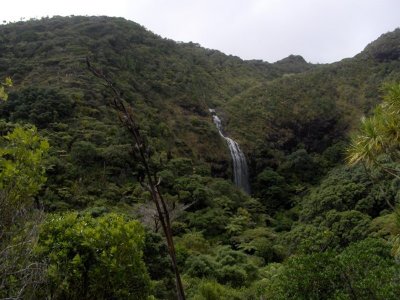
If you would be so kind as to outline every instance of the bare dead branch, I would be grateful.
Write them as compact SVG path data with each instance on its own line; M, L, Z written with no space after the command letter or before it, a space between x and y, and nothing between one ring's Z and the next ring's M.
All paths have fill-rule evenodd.
M156 175L156 174L151 171L149 165L149 152L145 149L147 149L145 141L142 137L135 117L132 109L122 97L121 93L113 82L100 70L93 67L89 59L87 57L86 62L88 70L96 77L102 80L104 86L111 90L113 97L109 102L109 104L118 114L119 121L128 131L131 135L140 160L144 167L145 171L148 191L149 191L157 213L158 219L165 236L168 248L168 249L176 279L177 293L177 298L180 300L185 300L185 295L180 275L177 264L175 248L173 240L171 225L171 221L168 208L158 185L159 180Z

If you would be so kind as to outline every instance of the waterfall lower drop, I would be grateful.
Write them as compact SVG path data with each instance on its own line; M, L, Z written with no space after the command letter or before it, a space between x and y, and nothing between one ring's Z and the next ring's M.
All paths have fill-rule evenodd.
M245 156L241 150L237 142L228 137L223 134L223 130L222 125L220 118L216 114L215 109L208 109L212 115L212 119L218 130L220 135L225 139L228 145L232 159L233 163L234 182L236 186L240 188L248 194L250 194L250 187L248 177L248 168Z

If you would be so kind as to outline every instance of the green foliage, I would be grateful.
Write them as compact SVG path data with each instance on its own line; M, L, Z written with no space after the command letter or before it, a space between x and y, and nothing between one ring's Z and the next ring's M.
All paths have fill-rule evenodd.
M395 61L399 58L400 54L398 47L399 41L399 33L400 31L397 27L393 32L389 32L381 35L381 37L376 41L368 45L365 49L360 56L369 56L376 60L381 62L384 61Z
M399 286L396 282L400 271L399 267L390 255L390 248L388 244L381 240L368 239L352 245L341 253L328 252L292 257L278 268L271 266L268 271L264 272L265 282L259 286L258 294L269 299L396 299L399 292Z
M286 156L284 162L279 166L278 171L282 174L292 182L316 183L323 172L320 163L316 158L311 156L305 149L300 149L293 152Z
M220 283L234 287L239 287L247 285L257 277L257 269L255 264L242 252L233 250L226 246L220 246L208 254L200 254L195 256L191 256L186 260L185 265L186 274L192 277L215 279Z
M338 211L357 210L375 217L384 209L388 208L387 202L393 202L397 191L391 189L392 184L391 179L381 178L375 183L360 165L356 168L342 167L335 168L323 179L320 185L312 189L310 193L300 202L302 220L307 221L311 220L319 216L324 216L325 213L333 209Z
M191 175L193 171L193 167L192 162L190 159L182 158L174 158L176 159L172 159L168 162L167 169L168 169L172 171L176 177L180 177L187 176Z
M304 224L300 223L295 225L291 231L281 234L277 240L279 245L281 245L282 252L287 256L297 253L307 254L308 253L320 252L328 250L337 250L344 249L352 243L365 239L368 235L370 231L370 226L371 218L361 212L352 210L341 212L335 210L331 210L326 213L323 218L316 218L312 224Z
M0 83L0 101L7 101L8 99L8 94L5 89L5 87L9 87L12 86L12 81L10 77L7 77L4 82Z
M266 208L267 212L272 212L279 208L289 207L289 200L288 185L286 182L284 177L280 175L276 172L270 169L266 169L257 175L255 186L256 194L257 197L261 198L261 202L263 203Z
M369 227L371 219L370 217L364 214L357 211L351 210L342 212L338 212L334 210L327 212L325 219L321 222L321 226L326 226L338 240L338 246L343 248L348 246L350 244L363 239L367 237L369 232Z
M238 300L243 299L242 294L236 290L227 286L222 285L214 280L206 279L198 280L197 278L195 283L191 281L188 285L188 295L190 299L197 300Z
M400 266L394 260L390 253L390 246L386 241L371 239L367 239L349 247L337 256L337 259L341 274L346 279L342 284L342 289L337 291L337 295L351 297L355 297L358 299L396 299L400 291L400 287L398 283L398 277L400 273Z
M231 219L229 223L226 227L227 233L231 235L235 235L239 234L245 230L247 228L253 225L252 222L252 216L246 209L242 208L238 208L237 212L236 213Z
M4 117L12 121L24 121L35 124L38 128L43 128L54 122L59 122L64 120L73 114L73 102L68 97L53 89L28 88L19 92L11 93L8 101L1 106L0 111L0 116Z
M98 298L102 299L113 297L129 299L144 299L149 295L150 287L150 279L142 259L144 242L144 230L137 221L130 221L120 215L114 214L107 214L98 218L94 218L89 215L79 215L75 213L67 213L62 215L50 215L47 221L42 226L36 251L38 255L44 259L48 258L48 265L47 274L49 282L49 292L54 298L61 299L65 298L72 299L89 299Z
M154 233L150 231L146 231L143 252L143 259L149 274L152 281L151 284L154 295L157 299L174 299L176 296L176 287L172 270L170 259L168 255L168 250L161 235Z
M207 236L220 236L227 230L226 225L229 221L230 214L229 210L217 207L212 208L199 210L195 212L188 215L189 223L190 226L204 231Z
M245 252L263 258L265 263L269 263L280 259L280 254L279 247L276 242L277 242L277 234L270 229L265 227L259 227L255 228L246 230L239 235L232 238L234 245Z
M220 267L212 256L208 255L200 255L196 256L192 256L187 259L185 265L185 269L188 275L192 277L196 277L201 278L205 277L208 278L214 278L218 277L217 271L219 267Z
M160 188L166 196L172 215L179 267L185 275L184 279L189 299L339 299L364 298L391 299L396 287L397 269L387 251L390 247L379 241L380 246L369 240L360 243L367 235L391 238L398 233L393 217L386 217L391 204L399 203L399 182L374 171L369 178L361 166L350 168L340 166L347 134L360 115L366 114L376 104L379 87L383 81L400 81L400 67L397 50L398 30L383 36L355 58L328 65L311 65L298 56L292 56L272 64L260 61L247 61L190 43L176 43L153 34L137 24L120 18L96 17L54 17L0 26L0 70L12 75L17 87L10 90L2 83L0 98L4 98L4 89L9 93L9 101L0 103L0 118L34 123L52 144L43 193L37 194L44 181L42 157L34 172L27 162L21 165L22 172L9 172L2 187L9 188L16 182L15 196L29 207L33 196L49 210L82 209L89 214L53 215L43 228L37 249L43 262L49 263L47 282L31 294L43 298L122 298L145 299L153 286L155 298L173 299L174 287L166 247L158 234L144 233L136 222L107 213L114 210L135 214L133 207L139 207L148 200L148 192L139 184L144 180L143 169L134 153L135 146L127 133L117 126L115 114L108 109L109 92L87 75L82 57L89 54L124 92L149 146L145 150L151 157L150 167L161 179ZM229 151L216 130L208 113L208 107L216 107L224 120L226 132L238 142L248 158L254 199L244 194L223 178L231 178ZM389 171L398 170L396 146L391 145L379 160ZM398 132L397 115L394 113L384 120L388 125L385 132L394 141ZM386 108L392 109L397 88L389 89ZM1 156L1 169L15 161L9 153ZM35 237L23 251L30 262ZM11 286L16 289L25 284L20 274ZM1 135L7 135L7 126L0 122ZM398 240L394 239L393 253L398 256ZM28 153L37 151L23 144ZM6 258L7 266L16 261ZM367 263L357 259L357 252ZM2 147L9 142L2 138ZM20 234L19 241L28 235ZM375 275L383 279L373 281Z
M194 256L200 254L206 254L210 252L211 248L210 242L206 240L201 232L190 232L183 235L177 239L177 244L178 248L179 246L185 249L189 254Z
M22 127L17 125L12 132L0 137L0 196L1 200L0 215L0 228L1 236L4 230L3 226L7 226L11 224L13 219L25 208L30 208L33 204L33 198L39 191L46 180L43 159L49 148L48 142L39 136L35 127Z
M327 227L317 226L309 224L296 224L292 230L288 232L282 233L278 238L278 245L281 245L282 255L287 257L296 253L305 253L322 252L328 249L338 247L338 240L336 236Z
M400 142L400 83L395 83L391 84L387 84L384 88L385 93L383 98L383 102L376 108L372 116L367 118L363 118L361 124L360 133L353 137L351 144L348 150L348 155L347 159L350 164L355 164L359 162L363 162L368 166L380 166L388 172L393 173L394 176L398 176L398 171L385 168L378 160L378 156L383 153L387 153L394 160L398 159L398 155Z
M80 164L84 166L91 166L93 163L98 162L99 158L98 150L97 149L93 143L84 141L80 141L75 143L74 143L71 148L71 156L74 161L78 164Z
M2 132L9 132L0 137L0 267L2 271L0 275L0 298L23 297L34 293L38 286L42 283L43 265L37 262L31 252L37 238L37 226L42 218L42 214L34 208L34 197L36 197L46 180L44 164L44 158L49 148L48 142L39 136L35 127L23 127L19 125L12 125L13 129L8 131L1 123Z
M378 217L372 220L370 228L371 234L372 236L384 238L389 239L399 234L400 234L400 225L398 221L398 219L397 212L393 212L391 213L385 213Z
M221 283L228 284L235 287L239 287L247 284L251 282L256 277L257 273L257 269L255 265L250 261L249 261L247 256L240 251L235 251L227 247L219 247L216 252L216 262L222 266L219 272L218 278Z
M296 298L301 299L327 299L334 291L334 286L331 284L340 280L338 275L334 267L334 257L331 252L325 252L323 253L317 253L310 255L291 258L287 263L282 273L277 276L280 277L280 281L276 281L271 285L270 289L276 288L277 299L281 299L282 295L285 299L292 299Z

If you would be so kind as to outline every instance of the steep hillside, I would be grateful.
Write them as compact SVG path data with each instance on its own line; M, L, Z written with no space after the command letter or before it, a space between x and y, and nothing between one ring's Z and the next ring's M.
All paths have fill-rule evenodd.
M136 146L109 104L113 94L87 70L86 57L111 79L131 106L147 146L143 151L149 158L149 169L161 179L158 184L171 214L172 231L176 242L176 258L188 299L357 299L397 299L400 289L397 280L400 270L393 256L399 258L399 228L393 208L400 205L399 180L388 174L399 169L398 156L380 157L391 169L387 175L374 168L368 174L362 166L344 166L343 156L349 134L358 125L361 115L369 115L382 96L381 85L386 82L400 82L399 29L383 35L355 57L324 65L309 64L301 56L291 55L273 64L257 60L246 61L191 43L179 43L157 36L136 23L119 18L99 17L55 17L0 25L0 80L10 75L15 87L6 87L10 99L0 102L0 188L0 213L8 218L0 218L0 267L8 270L0 275L0 299L29 294L29 299L146 299L175 299L175 284L159 221L149 200L150 194L144 183L146 166L135 153ZM227 146L212 122L209 108L213 108L222 120L225 134L236 140L245 151L250 169L251 196L232 185L232 164ZM400 99L400 86L394 85L392 99ZM26 124L35 124L38 132Z
M10 101L0 108L1 116L10 121L28 121L45 130L50 137L55 152L66 153L59 159L70 161L70 151L82 142L88 147L92 145L105 151L126 147L127 141L115 136L118 131L115 119L106 104L105 89L86 71L85 56L89 56L98 67L104 69L123 91L126 99L134 102L135 112L140 119L142 128L154 142L156 150L175 156L185 156L199 163L204 162L211 165L212 173L219 176L229 176L229 157L225 144L220 140L208 114L208 107L222 106L236 95L252 87L287 73L299 72L314 67L297 59L292 65L290 60L275 65L257 61L245 62L236 57L227 56L217 51L205 49L195 44L181 44L161 38L135 23L121 19L102 17L77 17L65 18L58 17L5 25L0 27L0 76L12 76L15 88L10 94ZM101 155L94 160L102 160Z
M272 152L271 149L276 149L287 154L302 148L311 153L322 153L331 146L346 139L350 131L356 127L362 115L367 115L378 102L381 94L380 89L385 82L398 82L400 78L400 61L397 55L399 45L400 29L393 32L383 35L379 39L367 46L363 52L353 58L327 65L321 65L317 68L298 74L285 75L275 79L263 82L238 94L225 104L224 109L228 117L226 128L241 142L256 165L261 153ZM258 169L265 166L253 166L253 172L257 175ZM274 164L279 164L279 157L275 155L277 160Z
M232 130L237 131L237 136L251 135L243 140L250 143L262 135L262 131L267 134L275 134L276 130L269 130L272 125L276 129L288 128L292 135L307 137L307 132L314 131L310 129L315 125L321 127L326 135L343 136L346 132L345 128L351 128L361 115L369 112L371 108L377 103L379 96L379 89L383 82L398 81L400 64L397 54L399 46L400 29L393 32L384 35L366 47L364 51L352 59L348 59L328 65L321 65L316 69L296 75L287 75L271 81L267 81L260 85L247 90L235 96L228 104L230 114L232 118ZM329 128L324 128L322 122L335 119L336 126ZM239 106L250 109L238 110ZM258 131L246 130L254 127ZM304 140L303 142L308 145L310 141ZM279 139L284 143L285 139ZM311 149L316 148L310 145ZM314 137L310 137L315 141Z
M112 170L124 164L124 160L113 162L110 157L124 156L129 144L118 126L114 115L106 105L109 96L104 88L85 68L85 56L112 78L124 93L125 98L133 104L143 130L154 149L164 157L188 157L196 164L204 164L214 176L230 177L230 159L226 146L217 133L208 114L208 107L216 108L223 121L226 132L238 141L250 159L251 173L254 179L266 166L274 168L285 160L285 156L302 148L311 153L320 154L344 138L361 115L368 112L377 101L382 81L399 80L400 64L397 58L399 30L383 36L354 58L328 65L313 65L306 63L301 56L292 55L273 64L260 61L247 61L193 44L178 43L159 37L133 22L122 19L103 17L57 17L0 26L0 76L11 76L15 86L8 103L0 107L0 116L9 121L27 121L43 129L50 138L55 153L61 153L59 160L77 165L78 158L73 158L76 152L93 150L92 161L100 162L93 170L94 174L100 171L101 167Z

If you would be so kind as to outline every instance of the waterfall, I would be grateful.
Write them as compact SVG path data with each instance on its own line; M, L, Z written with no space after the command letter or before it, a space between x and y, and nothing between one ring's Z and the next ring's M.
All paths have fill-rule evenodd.
M248 169L246 159L244 154L241 150L237 142L228 137L223 134L223 130L222 125L220 118L216 114L215 109L208 109L212 115L213 122L217 128L219 133L226 141L228 145L230 152L233 164L234 181L235 185L242 189L244 191L249 194L250 192L250 187L248 177Z

